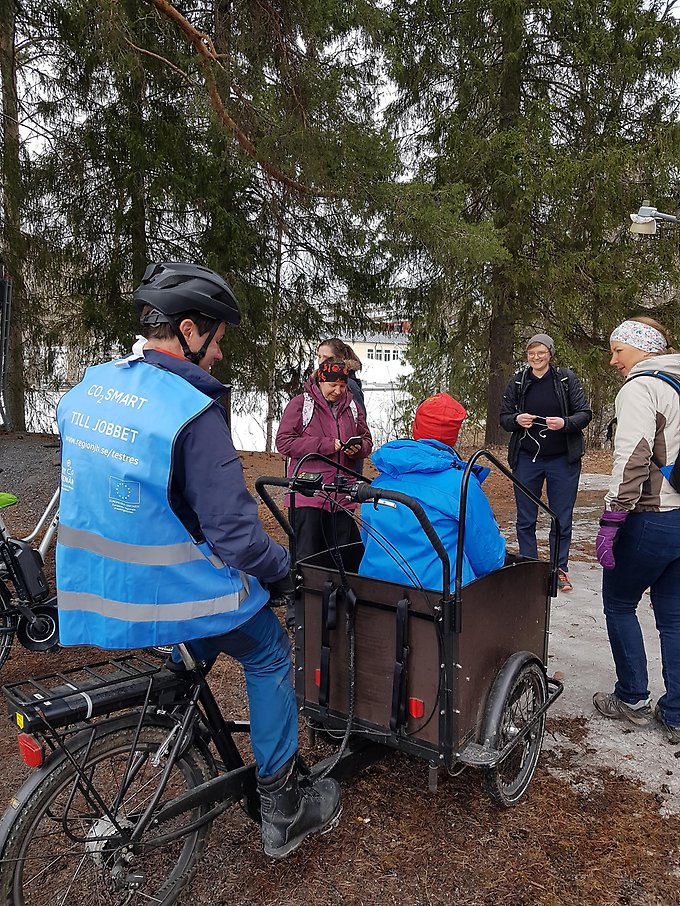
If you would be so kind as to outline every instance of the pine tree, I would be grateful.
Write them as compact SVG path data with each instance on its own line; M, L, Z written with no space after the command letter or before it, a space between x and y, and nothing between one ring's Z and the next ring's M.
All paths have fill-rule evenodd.
M420 136L413 146L414 172L443 196L458 193L461 220L473 227L489 226L500 246L496 253L461 259L460 250L452 250L449 268L442 264L428 280L413 285L414 320L439 326L433 331L422 329L429 355L443 358L450 383L486 422L486 444L503 442L497 416L504 387L523 351L523 340L538 329L554 332L564 364L577 364L601 387L601 367L594 361L622 307L639 303L650 280L659 280L670 255L660 247L642 263L624 232L628 212L637 208L641 194L664 199L673 188L677 150L676 97L671 86L678 70L679 26L667 5L629 0L571 0L539 6L516 0L512 3L462 4L452 13L433 3L394 2L388 47L392 75L399 89L392 119L410 117ZM420 369L420 332L416 329L413 348L417 373ZM480 401L479 387L488 387L485 401Z
M385 181L395 161L391 146L370 123L375 94L367 78L375 62L358 45L355 11L310 4L237 8L222 2L195 4L191 26L201 34L200 46L214 48L214 59L206 59L172 18L160 13L175 7L132 0L112 5L104 0L39 5L42 61L24 82L49 140L32 150L23 215L33 309L46 311L32 338L33 345L57 346L68 340L89 361L126 347L136 328L129 294L149 260L183 259L201 261L232 280L245 313L241 330L227 334L224 377L254 390L274 386L279 394L297 386L307 358L300 352L336 321L332 333L348 324L366 323L367 311L385 284L379 239L372 240L365 221L378 215L375 197L367 190ZM232 115L237 130L258 150L250 155L227 126ZM272 177L291 173L289 182Z
M10 427L20 431L25 430L25 397L23 380L24 362L23 325L25 318L26 299L23 262L24 258L24 246L21 228L21 217L24 189L21 167L21 146L19 128L19 109L17 91L17 5L14 0L0 0L0 78L2 85L2 258L12 281L12 304L9 337L8 363L6 363L7 385L4 393Z

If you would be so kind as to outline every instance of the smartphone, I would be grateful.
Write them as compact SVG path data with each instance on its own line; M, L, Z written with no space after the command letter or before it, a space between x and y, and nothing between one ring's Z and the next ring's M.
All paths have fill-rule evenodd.
M360 446L362 442L362 436L352 436L346 441L342 445L340 449L343 450L353 446Z

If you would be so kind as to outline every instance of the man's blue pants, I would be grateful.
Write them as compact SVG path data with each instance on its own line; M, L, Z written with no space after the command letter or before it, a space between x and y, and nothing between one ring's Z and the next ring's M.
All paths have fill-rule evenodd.
M298 751L298 729L296 703L292 680L291 642L270 607L263 607L258 613L240 627L224 635L192 641L187 646L196 659L212 665L218 654L223 653L235 659L243 665L248 696L251 732L251 744L259 776L268 777L276 772ZM172 658L177 661L179 657L175 651Z

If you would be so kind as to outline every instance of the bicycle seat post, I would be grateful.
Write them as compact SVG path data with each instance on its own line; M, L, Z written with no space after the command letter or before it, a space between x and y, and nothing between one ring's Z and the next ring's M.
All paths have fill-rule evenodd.
M190 651L185 643L180 643L176 646L179 652L183 663L187 670L192 670L196 668L196 662Z

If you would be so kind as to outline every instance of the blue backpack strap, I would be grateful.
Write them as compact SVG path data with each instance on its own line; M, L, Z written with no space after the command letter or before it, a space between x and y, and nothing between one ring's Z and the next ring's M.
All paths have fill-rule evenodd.
M625 383L638 377L647 376L657 377L674 388L680 396L680 384L677 379L668 373L660 370L650 371L640 372L630 376L626 379Z
M650 371L640 372L636 374L629 376L624 383L626 383L635 378L645 376L657 377L675 389L680 398L680 384L676 378L666 372L659 370L652 370ZM676 468L680 468L678 465L680 462L680 453L675 463L671 463L667 465L662 465L656 458L652 456L652 460L657 466L667 481L669 481L675 490L679 490L675 487L676 481L675 477L671 482L671 475Z

